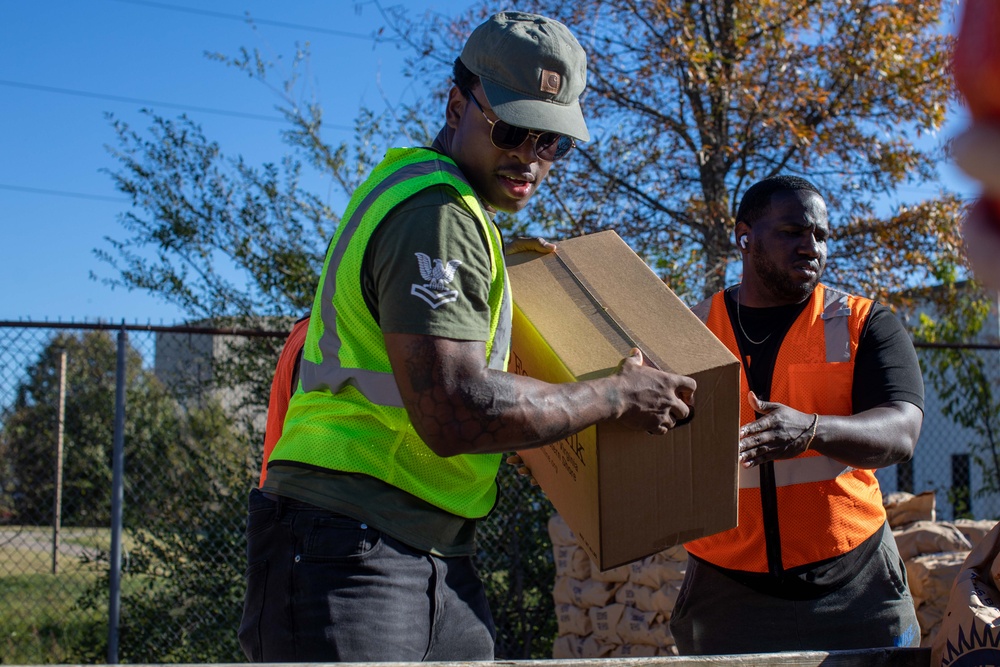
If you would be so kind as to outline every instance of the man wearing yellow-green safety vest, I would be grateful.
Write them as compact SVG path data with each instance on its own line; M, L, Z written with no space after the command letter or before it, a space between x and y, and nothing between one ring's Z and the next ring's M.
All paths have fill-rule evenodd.
M903 565L887 523L875 469L910 459L921 428L924 389L916 354L906 330L890 310L866 298L853 296L819 283L826 264L830 229L825 201L813 184L799 177L777 176L757 182L744 194L736 215L736 244L743 258L743 280L693 308L718 338L743 362L738 526L685 544L690 559L669 625L681 654L725 654L918 646L920 633Z
M692 379L645 367L637 350L608 378L555 385L505 372L509 348L511 302L500 233L493 223L494 212L523 210L556 161L589 135L578 100L586 85L586 54L565 25L541 16L510 11L493 16L473 31L456 63L442 129L430 148L392 149L353 196L330 245L314 301L299 370L299 384L290 401L280 437L268 458L266 479L249 499L247 591L239 637L247 657L254 662L404 661L492 660L495 630L474 562L476 522L490 511L498 496L495 479L503 452L555 442L600 421L617 420L635 429L663 433L690 414L696 384ZM536 239L519 243L549 253L555 247Z

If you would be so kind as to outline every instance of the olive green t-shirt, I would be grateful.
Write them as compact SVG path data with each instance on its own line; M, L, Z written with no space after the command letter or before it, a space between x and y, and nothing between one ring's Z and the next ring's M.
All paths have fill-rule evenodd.
M489 337L490 313L488 299L491 278L489 245L476 218L468 211L451 188L440 186L423 190L392 209L373 234L366 250L360 278L365 303L383 332L438 336L463 340L486 341ZM291 466L270 465L263 490L295 499L353 517L417 549L445 556L472 555L475 550L475 520L459 517L373 477L361 474L328 472ZM428 291L429 270L438 261L444 268L445 284Z
M490 312L488 300L491 281L490 250L477 219L457 200L458 194L446 185L424 189L395 208L379 226L369 242L362 267L361 283L365 302L382 332L439 336L463 340L485 341L489 338ZM439 301L420 288L429 281L422 272L421 264L428 268L437 262L454 270L446 287L454 294Z

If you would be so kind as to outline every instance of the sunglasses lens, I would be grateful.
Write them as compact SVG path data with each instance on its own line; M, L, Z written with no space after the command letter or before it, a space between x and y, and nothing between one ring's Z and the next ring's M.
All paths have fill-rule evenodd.
M573 146L573 140L567 136L552 132L544 132L537 137L535 148L536 155L540 158L549 161L557 160L566 155Z
M503 121L497 120L493 125L491 133L491 138L494 145L501 149L515 149L521 145L529 135L529 130L520 127L512 126Z
M536 136L535 145L535 152L538 157L544 160L551 161L557 160L566 155L574 146L574 142L570 137L553 132L544 132ZM492 121L491 140L495 146L503 150L513 150L521 146L531 133L528 129L511 125L502 120Z

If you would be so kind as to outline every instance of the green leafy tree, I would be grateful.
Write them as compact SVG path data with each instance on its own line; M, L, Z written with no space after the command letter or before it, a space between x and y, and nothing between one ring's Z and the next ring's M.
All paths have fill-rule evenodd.
M972 284L953 290L947 317L941 317L934 308L922 313L914 333L919 341L939 346L921 349L921 363L926 384L933 387L940 401L942 414L970 433L970 456L982 473L982 484L977 495L1000 493L1000 376L997 363L1000 349L970 349L961 345L980 335L990 314L991 302L986 294Z
M26 373L26 379L18 386L14 403L6 409L0 434L0 454L11 472L2 483L7 505L12 509L11 521L29 524L51 522L53 511L61 352L67 356L64 443L62 524L82 526L109 526L111 505L111 461L114 429L117 346L115 340L105 332L94 331L77 335L61 334L54 337ZM130 411L124 427L130 465L139 470L159 470L169 467L179 427L176 403L151 373L143 369L139 353L132 347L127 348L126 401ZM141 485L145 492L131 494L136 501L127 506L128 518L142 519L162 511L153 498L157 481L134 475L127 479L126 493Z
M124 556L120 656L130 662L238 662L242 657L233 632L239 621L242 598L243 527L247 486L258 463L252 460L262 438L255 427L262 408L251 394L254 366L234 353L254 346L238 339L213 371L224 375L242 397L222 409L215 384L199 397L171 392L142 364L141 356L132 346L127 347L124 502ZM117 342L105 331L55 335L27 371L13 403L4 413L0 433L0 455L10 473L0 481L6 520L24 524L46 523L52 520L60 354L67 353L63 525L107 528L110 524ZM60 647L68 658L85 663L107 659L107 624L87 622L86 629ZM106 546L97 558L103 575L85 591L79 601L84 612L107 610L109 572ZM259 345L273 344L273 339L260 339ZM255 358L267 356L259 349Z
M526 7L570 24L589 52L589 85L584 105L594 138L554 170L545 189L524 215L499 217L510 231L540 233L555 239L614 227L677 292L694 302L734 278L731 232L737 199L752 182L775 173L801 174L818 183L831 206L835 243L826 279L835 284L881 298L904 287L961 274L963 263L956 223L962 205L952 194L896 207L890 215L878 214L879 202L901 198L900 188L937 188L937 165L944 153L928 139L942 127L952 93L947 64L951 40L940 27L952 5L947 0L892 2L860 0L606 2L589 0L570 4L541 0ZM406 72L433 94L413 105L392 106L379 117L365 110L356 121L354 139L334 146L322 140L323 110L309 100L308 88L295 74L281 86L271 81L272 65L255 50L217 59L272 87L289 125L284 134L291 153L280 162L258 168L227 157L187 118L171 121L155 116L144 134L116 121L121 169L112 174L120 190L132 198L135 206L122 220L130 235L99 254L120 273L109 281L162 294L194 315L300 313L308 307L325 246L338 221L337 214L299 186L304 165L324 175L341 194L349 195L389 145L428 143L439 127L451 63L469 29L492 9L484 3L457 19L436 14L414 17L399 6L384 11L391 30L413 49ZM223 279L221 267L235 266L250 282L251 290ZM300 50L294 63L307 62L309 53Z
M169 470L157 472L159 489L155 499L161 511L142 522L126 525L126 538L131 545L126 554L122 588L119 656L125 663L236 663L243 659L235 634L242 608L243 584L242 580L244 504L248 473L248 439L257 436L238 429L216 400L208 400L201 406L184 410L174 459ZM95 632L74 647L74 658L86 662L105 660L107 651L106 632ZM85 609L101 610L107 605L108 577L96 582L80 600ZM97 559L106 563L109 555L104 552Z
M899 194L899 188L924 186L938 190L936 165L944 155L926 137L941 129L952 93L947 64L951 40L940 28L953 4L946 1L808 0L624 1L589 0L573 3L540 0L528 8L559 19L574 29L589 54L588 92L584 104L593 139L580 147L578 156L553 170L551 181L522 220L554 239L613 227L681 294L694 301L721 288L732 277L735 254L731 236L738 197L756 180L779 173L800 174L817 183L831 205L835 244L827 279L863 293L882 296L962 264L955 225L961 204L950 194L902 207L887 216L876 214L878 202ZM410 19L402 11L395 15L396 30L422 54L456 54L462 36L490 10L483 4L458 21ZM413 75L423 74L427 65L413 60Z
M116 269L120 275L107 283L148 290L178 305L194 319L213 318L226 315L255 316L307 313L326 243L336 219L318 198L299 189L300 164L291 158L255 169L239 159L229 162L216 143L206 140L199 127L183 116L175 121L153 116L148 139L119 120L113 123L121 146L115 154L124 166L113 177L119 189L132 197L136 207L120 216L123 226L133 235L125 240L109 240L111 250L97 251L98 256ZM249 286L227 277L230 266L250 277ZM144 251L158 247L155 257L149 258Z

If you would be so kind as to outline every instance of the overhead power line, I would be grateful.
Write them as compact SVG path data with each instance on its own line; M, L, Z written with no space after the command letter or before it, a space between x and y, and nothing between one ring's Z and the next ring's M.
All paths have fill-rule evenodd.
M221 115L273 122L282 122L286 120L282 117L203 107L121 96L28 83L4 80L0 80L0 86L6 86L52 93L138 104L152 107L156 106ZM353 127L341 124L324 123L324 127L337 130L352 131Z
M0 85L60 94L69 95L151 106L157 106L244 118L267 121L284 121L282 117L218 109L150 100L70 89L5 80L0 80Z
M180 6L146 0L114 0L122 3L149 7L171 11L201 15L224 19L291 29L303 30L349 38L384 43L397 43L399 39L382 37L379 33L371 34L356 33L320 27L252 17L248 14L244 16L189 7Z
M13 185L0 183L0 189L24 192L36 194L42 194L85 199L119 202L125 202L130 200L125 198L74 192L60 190L46 189Z

